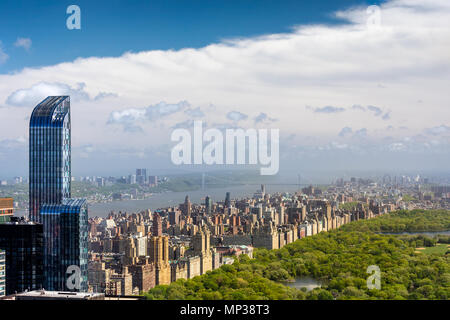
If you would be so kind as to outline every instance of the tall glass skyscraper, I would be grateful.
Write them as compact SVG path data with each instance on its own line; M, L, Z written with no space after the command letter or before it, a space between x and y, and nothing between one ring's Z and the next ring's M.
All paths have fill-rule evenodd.
M70 96L50 96L37 105L32 113L30 121L30 142L29 147L30 169L29 174L30 220L43 224L44 240L44 255L43 259L44 275L43 286L45 290L60 291L87 291L87 259L88 242L87 238L88 224L87 202L83 199L71 199L71 138L70 103ZM79 281L73 281L74 274ZM70 285L75 282L75 286Z
M36 222L40 222L39 210L42 203L53 204L60 204L64 198L70 198L71 194L70 184L71 176L71 132L70 109L70 97L66 96L50 96L45 99L35 107L31 115L29 133L30 140L29 147L29 159L30 163L29 170L29 197L30 219Z

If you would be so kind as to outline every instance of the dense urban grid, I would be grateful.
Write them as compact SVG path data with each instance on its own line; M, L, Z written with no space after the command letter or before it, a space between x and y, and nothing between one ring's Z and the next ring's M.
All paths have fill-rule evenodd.
M207 195L203 204L192 204L188 198L179 206L137 213L112 213L106 218L90 218L90 263L89 277L92 290L113 295L130 295L148 291L152 287L159 284L168 284L179 279L190 279L226 264L232 264L235 257L245 253L252 258L253 248L278 249L299 239L337 228L352 221L374 218L397 209L410 209L449 208L449 188L434 188L433 196L425 194L420 190L420 181L415 181L406 185L403 190L385 179L387 184L379 185L367 180L353 178L349 181L339 180L336 185L331 186L324 190L308 187L294 194L266 194L264 184L251 198L232 199L228 192L222 201L213 203Z
M235 268L249 269L245 261L254 260L253 267L275 258L259 250L282 250L287 247L291 250L290 259L301 253L295 251L308 243L296 240L329 232L331 241L338 241L335 231L346 224L350 231L359 226L354 222L372 220L390 224L381 217L396 210L422 210L419 224L429 223L421 230L411 230L405 227L405 216L393 217L390 221L399 221L396 226L377 231L435 231L448 230L448 211L450 207L450 186L435 183L420 176L384 176L376 181L362 178L338 179L328 186L309 186L290 193L267 193L265 183L250 197L234 197L227 191L222 201L215 201L205 193L204 203L191 203L188 195L180 205L153 210L149 209L137 212L110 212L106 218L88 216L88 201L84 198L72 198L71 153L70 98L66 96L45 98L33 111L30 121L30 175L28 181L28 215L24 217L14 216L14 208L19 205L12 196L0 198L0 295L7 299L104 299L108 297L174 298L161 288L184 280L214 277L210 271L219 269L223 272L238 272ZM109 184L156 187L168 179L147 175L146 169L137 169L136 174L119 180L99 178L84 180L101 188ZM264 278L259 275L265 267L258 267L253 276L268 290L275 286L270 280L286 280L297 272L287 270L293 266L287 259L277 267ZM184 287L185 294L178 292L175 298L247 298L242 292L232 293L197 290L194 294ZM401 297L424 297L447 298L446 290L432 285L427 296L417 292L407 293ZM303 293L290 291L273 296L247 293L252 298L301 298ZM410 253L402 243L380 238L388 250L403 250L406 255ZM406 239L406 243L427 243L434 246L436 240ZM358 241L368 241L369 235L351 235ZM323 292L312 298L331 298L334 294ZM358 293L341 295L336 290L335 297L353 297ZM235 286L245 286L246 280L238 278ZM122 192L110 194L113 199L122 199ZM439 273L447 274L448 264L444 264ZM311 264L309 268L319 275L325 276ZM368 224L364 226L370 231L377 224ZM24 178L15 178L15 183L22 184ZM438 214L422 213L438 209ZM303 268L301 263L294 268ZM432 279L441 279L441 274ZM388 248L394 242L395 248Z

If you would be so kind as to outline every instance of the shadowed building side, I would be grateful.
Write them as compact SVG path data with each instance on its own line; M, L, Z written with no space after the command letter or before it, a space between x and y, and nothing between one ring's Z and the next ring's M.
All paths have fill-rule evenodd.
M44 289L54 291L76 291L87 292L88 288L88 211L86 199L64 199L62 204L44 204L41 208L41 213L44 223L44 238L46 241L44 248ZM73 273L68 267L75 266L79 268L80 274L80 280L79 287L75 286L76 281L67 280Z

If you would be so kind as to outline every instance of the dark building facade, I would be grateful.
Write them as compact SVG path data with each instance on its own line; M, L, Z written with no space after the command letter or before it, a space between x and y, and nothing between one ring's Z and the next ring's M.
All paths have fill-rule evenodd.
M206 214L211 214L212 210L212 199L208 196L206 196L205 200Z
M226 192L226 196L224 205L225 205L226 208L229 208L231 205L231 199L230 192Z
M6 259L6 294L8 295L21 292L41 289L43 284L43 225L12 218L12 222L0 224L0 249L4 250Z
M54 291L76 291L87 292L88 288L88 214L87 203L85 199L64 199L61 205L54 205L44 204L41 208L41 213L44 224L44 237L45 241L44 250L44 289ZM75 282L68 279L75 270L70 268L72 266L78 268L80 275L79 288L70 286Z
M5 253L4 251L0 249L0 297L2 297L6 295L6 276Z

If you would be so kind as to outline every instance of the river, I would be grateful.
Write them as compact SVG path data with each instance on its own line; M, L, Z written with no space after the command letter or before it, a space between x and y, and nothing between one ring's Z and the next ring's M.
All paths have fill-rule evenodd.
M259 189L257 185L251 185L233 186L221 188L210 188L205 190L201 190L177 192L156 193L144 200L121 200L105 203L95 203L89 204L89 216L106 217L111 210L117 212L119 211L132 213L148 209L154 210L160 208L175 206L184 202L186 195L189 196L191 203L204 203L204 199L207 194L211 197L213 202L218 201L224 201L226 192L231 192L231 198L237 198L250 197ZM266 193L284 192L288 192L292 193L298 190L298 186L292 185L285 185L287 186L278 185L274 186L266 185Z

